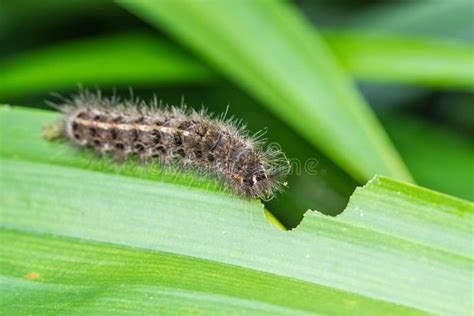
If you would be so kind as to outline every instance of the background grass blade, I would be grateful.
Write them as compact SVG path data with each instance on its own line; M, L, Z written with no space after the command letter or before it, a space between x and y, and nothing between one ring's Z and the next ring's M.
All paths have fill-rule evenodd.
M395 2L385 5L377 6L371 10L361 10L360 14L351 19L351 25L352 29L369 29L384 32L388 32L405 33L426 36L433 36L441 38L454 38L460 40L467 41L472 43L474 39L474 29L470 27L472 20L472 3L468 1L460 0L447 2L440 1L431 3L414 1L406 2Z
M94 162L85 154L75 152L66 144L45 142L40 136L41 125L54 119L56 115L41 111L4 108L0 115L1 159L0 184L2 188L0 203L2 246L1 261L2 287L10 289L1 291L2 309L17 308L25 297L31 299L33 307L66 312L103 311L115 302L124 307L145 310L162 306L176 312L187 307L206 312L212 311L212 305L263 313L294 313L298 312L386 314L414 313L467 314L472 310L472 229L474 213L473 204L431 191L385 178L376 178L363 188L356 191L344 213L337 217L323 216L316 212L308 212L302 224L291 232L281 232L264 221L261 203L241 200L211 187L205 182L190 184L180 177L157 176L138 167L118 173L108 161Z
M118 36L84 40L66 44L16 56L1 65L2 73L0 77L0 97L4 100L27 93L41 92L74 87L79 83L86 85L117 86L135 84L150 84L171 85L179 83L197 83L208 80L210 73L205 67L174 46L162 41L152 40L152 36L136 34L123 34Z
M388 115L383 118L383 122L406 163L410 169L417 182L426 187L469 200L474 202L474 187L472 183L474 172L474 145L471 140L460 133L425 121L404 115Z
M64 43L56 46L36 50L12 57L1 64L2 74L0 78L0 99L10 102L18 96L74 88L78 82L85 85L118 86L137 84L146 85L205 84L218 79L217 75L208 67L192 56L188 55L172 44L153 36L139 33L124 34ZM473 46L463 43L449 42L432 39L407 37L400 35L378 35L365 32L323 32L324 38L346 71L350 73L354 78L371 82L396 83L415 85L421 85L438 88L452 88L472 90L474 86L474 75L471 70Z
M163 29L200 54L220 71L259 99L272 111L296 130L310 142L322 150L355 178L363 182L377 173L401 179L410 179L408 172L380 125L362 98L353 87L349 79L341 70L328 49L312 28L295 9L286 3L263 1L198 2L174 1L118 1L123 5L142 18ZM261 47L256 43L265 43Z
M186 54L172 44L150 35L135 33L124 34L83 40L29 52L9 59L1 65L2 73L0 80L0 96L4 102L21 95L72 88L79 82L85 85L115 86L135 84L149 85L153 84L168 85L188 83L204 84L217 79L217 75L209 68L193 57ZM474 86L474 75L470 69L472 65L472 45L460 43L390 35L377 35L364 32L340 32L323 32L324 38L343 66L354 78L372 82L397 83L429 86L439 88L452 88L472 90Z
M465 42L445 41L427 38L405 37L401 35L357 32L327 32L324 37L329 45L348 72L356 78L364 81L407 84L448 89L455 88L470 91L474 90L473 54L474 46Z

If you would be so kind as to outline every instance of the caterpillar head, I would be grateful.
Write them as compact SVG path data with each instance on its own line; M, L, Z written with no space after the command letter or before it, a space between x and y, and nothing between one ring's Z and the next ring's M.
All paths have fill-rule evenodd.
M290 169L289 163L285 156L281 156L281 152L267 151L266 152L250 153L246 160L244 167L241 173L233 177L233 179L239 182L241 189L246 196L250 198L257 197L267 201L272 198L276 192L281 191L285 184L282 180L289 173Z

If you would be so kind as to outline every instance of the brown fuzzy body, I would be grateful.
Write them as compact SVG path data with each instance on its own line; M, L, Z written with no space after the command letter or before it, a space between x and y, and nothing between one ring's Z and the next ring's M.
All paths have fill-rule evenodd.
M188 111L183 108L162 108L132 101L122 101L114 99L105 99L97 95L84 92L60 106L65 115L63 134L74 143L82 147L90 147L100 154L111 154L117 161L122 161L131 155L136 155L142 162L149 162L156 159L163 165L175 165L185 168L191 168L215 176L224 181L224 184L238 194L248 197L271 198L276 190L281 188L281 177L289 171L288 163L281 152L273 150L262 150L260 142L246 135L243 128L227 120L213 118L203 112Z

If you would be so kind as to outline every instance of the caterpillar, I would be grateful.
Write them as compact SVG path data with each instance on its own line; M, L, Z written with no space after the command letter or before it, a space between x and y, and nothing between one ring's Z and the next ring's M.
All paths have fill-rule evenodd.
M226 119L224 115L217 117L209 113L204 109L198 111L182 106L164 106L158 103L156 98L148 102L133 98L123 100L117 97L103 97L100 91L94 93L87 90L83 90L69 98L61 98L61 103L49 103L62 112L62 121L56 125L57 136L83 148L92 148L99 156L110 155L119 163L131 156L136 156L140 162L147 163L157 160L161 166L176 166L183 169L194 169L200 173L210 175L223 182L224 186L238 195L248 198L259 198L266 200L273 198L276 192L281 191L286 184L283 180L290 170L289 162L281 150L269 147L264 150L264 142L261 138L261 132L251 136L243 124L231 118Z

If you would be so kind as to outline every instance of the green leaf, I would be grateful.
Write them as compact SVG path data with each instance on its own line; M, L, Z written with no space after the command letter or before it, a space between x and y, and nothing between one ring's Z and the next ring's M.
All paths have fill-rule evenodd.
M379 177L354 193L344 213L337 217L324 216L316 212L308 212L300 226L289 232L282 232L265 222L260 202L243 200L209 187L209 180L189 185L184 176L173 177L161 176L137 166L126 172L117 172L112 163L94 161L85 153L72 150L68 144L47 142L41 138L41 125L55 119L56 115L43 111L5 108L0 113L1 161L0 184L2 191L0 197L1 239L0 268L1 284L0 301L2 314L49 313L144 313L159 310L171 314L200 312L204 314L239 310L257 314L289 314L308 313L341 314L467 314L472 311L472 232L474 204L415 186Z
M407 115L392 115L384 116L383 122L418 183L424 186L470 200L474 202L474 187L472 183L474 171L474 147L472 141L462 134Z
M412 37L402 35L359 32L335 32L333 33L325 33L325 38L330 46L345 68L356 78L364 81L409 84L428 87L464 89L470 91L474 91L473 52L474 48L472 44L461 42Z
M1 271L2 275L0 311L7 314L48 313L101 314L105 313L124 314L150 313L171 314L220 314L233 313L305 315L315 312L320 313L378 311L385 314L401 312L415 314L412 310L391 304L364 299L359 296L301 281L243 268L190 257L185 257L164 252L152 252L136 248L122 247L89 241L83 242L68 238L63 238L6 229L1 229L0 242L3 250ZM31 277L37 275L39 279L28 281ZM29 252L27 261L25 257L25 249Z
M425 36L433 36L443 38L451 39L455 38L460 40L474 42L474 30L472 27L472 5L471 1L457 0L447 2L445 1L430 2L420 1L399 1L390 3L386 5L375 6L368 10L360 10L359 14L351 17L350 27L354 29L411 34Z
M139 84L163 84L168 85L180 83L198 83L202 81L208 81L211 74L205 67L174 46L162 41L154 41L150 36L135 34L124 34L117 36L83 40L24 54L8 60L1 65L2 73L0 77L0 98L6 99L27 93L47 91L53 89L71 88L80 83L86 85L93 85L100 84L104 86Z
M6 100L22 95L74 87L79 83L86 85L144 85L153 84L168 85L188 83L206 83L217 79L217 75L210 69L172 45L158 38L143 34L130 33L69 42L25 53L2 62L2 75L0 79L0 97ZM410 84L439 88L451 88L472 90L474 86L474 76L470 70L473 46L464 43L450 42L424 38L416 38L399 35L378 35L361 32L341 32L323 32L325 39L345 69L354 77L365 81Z
M213 66L260 100L267 107L296 130L311 143L319 148L356 179L365 181L377 173L401 179L410 179L410 175L369 107L337 64L329 50L304 18L290 4L274 1L231 1L221 2L163 1L118 1L124 6L151 23L164 29L208 60Z

